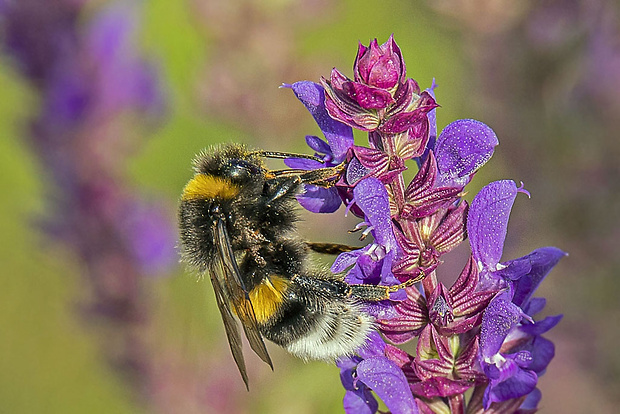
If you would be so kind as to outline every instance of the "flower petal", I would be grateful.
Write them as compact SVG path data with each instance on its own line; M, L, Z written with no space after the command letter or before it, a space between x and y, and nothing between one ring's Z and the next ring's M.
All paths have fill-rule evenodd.
M541 282L562 257L566 256L566 253L559 249L554 247L544 247L535 250L526 256L530 263L530 271L514 282L514 291L513 302L518 306L523 306L530 298Z
M483 317L480 335L480 346L481 356L485 361L490 362L494 356L498 354L503 343L506 337L516 326L521 319L523 313L521 309L512 303L500 298L495 298L489 305L485 311Z
M414 285L405 289L406 295L406 299L400 302L393 307L396 313L396 315L387 319L380 319L377 321L382 332L388 340L396 344L401 344L406 342L418 335L425 328L428 323L428 312L425 299Z
M307 135L305 139L308 146L313 149L318 153L323 154L331 154L331 149L328 143L316 136L311 135Z
M446 397L463 393L469 389L472 385L463 381L457 381L441 376L432 377L421 382L411 384L412 391L416 396L420 396L430 400L431 399L439 397Z
M315 213L332 213L339 209L342 202L337 190L334 188L328 188L330 189L312 185L304 185L305 191L296 197L299 203L306 209Z
M348 268L354 265L360 256L367 251L370 247L370 245L360 249L349 252L345 252L338 255L330 269L332 273L337 273L344 272Z
M343 84L343 91L363 109L383 109L390 105L394 100L391 94L387 90L381 89L355 82L347 82Z
M563 315L556 315L554 316L549 316L543 319L544 320L537 321L533 324L529 323L525 323L519 327L519 330L529 335L534 336L538 336L549 331L559 323L563 317Z
M482 122L470 118L453 122L445 127L437 139L435 147L435 155L437 159L439 172L438 185L445 186L463 186L469 182L470 175L474 173L490 159L494 151L494 147L499 144L497 137L493 130Z
M551 341L537 335L532 342L529 349L533 359L527 368L539 374L543 373L555 355L555 346Z
M308 159L302 158L288 158L283 161L288 167L296 169L308 170L312 170L325 167L325 165L315 160Z
M473 255L479 265L484 269L491 271L495 271L500 260L506 235L508 222L511 209L517 194L517 187L511 179L493 182L482 188L474 198L469 210L467 222L467 230Z
M388 195L384 185L377 179L373 177L368 177L358 183L354 189L354 199L356 203L364 213L367 221L373 228L373 235L377 244L384 246L387 252L393 251L397 245L392 225L390 214Z
M532 392L536 388L538 377L533 371L525 370L518 370L518 372L512 377L495 385L489 385L485 391L484 400L484 406L487 410L493 402L500 402L524 396Z
M537 388L530 392L525 400L519 408L519 413L534 413L537 411L537 407L542 397L542 392Z
M386 343L378 332L372 331L368 336L366 342L362 348L360 348L357 352L362 359L370 358L376 356L385 356L384 351L386 347Z
M321 77L321 84L323 87L326 98L325 103L325 108L330 117L349 126L366 131L372 131L376 129L379 124L380 120L375 110L367 110L363 108L356 102L352 100L342 89L342 85L349 80L341 74L335 68L332 71L331 81L327 81L325 78Z
M348 148L352 146L354 141L351 127L330 117L325 106L325 95L323 87L319 84L308 81L301 81L290 85L297 98L303 103L312 115L325 136L337 163L341 162L345 158Z
M357 369L358 379L371 388L375 393L386 405L392 414L419 413L406 378L403 372L396 363L383 356L376 356L364 360L360 362Z
M346 392L343 401L343 406L346 414L375 414L378 409L378 403L368 388L363 386L358 389Z

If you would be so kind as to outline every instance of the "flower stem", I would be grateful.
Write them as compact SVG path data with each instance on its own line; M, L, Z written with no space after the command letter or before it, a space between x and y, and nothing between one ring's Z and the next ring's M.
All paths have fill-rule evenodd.
M396 217L400 217L402 211L404 207L405 201L405 195L404 197L405 187L404 178L402 174L398 174L395 179L389 185L393 198L397 210ZM394 138L390 136L381 135L382 145L383 143L384 150L390 158L397 157L397 155Z
M465 399L463 394L458 394L456 395L450 396L448 400L450 408L450 412L453 414L465 414Z
M422 282L422 283L424 290L425 297L430 297L430 296L437 286L438 282L435 269L429 274L428 274Z

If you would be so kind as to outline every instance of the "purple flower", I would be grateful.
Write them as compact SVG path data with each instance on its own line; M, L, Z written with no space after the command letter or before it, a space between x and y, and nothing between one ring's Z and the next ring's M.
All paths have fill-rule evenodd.
M499 352L504 342L510 332L514 330L525 315L521 309L512 303L501 298L496 298L489 306L485 312L483 319L480 337L480 362L486 375L490 380L484 396L484 406L487 410L493 402L505 401L527 395L535 389L538 379L537 373L528 368L533 359L531 352L524 350L508 354Z
M530 297L543 279L565 254L557 248L549 247L538 249L523 257L506 262L500 263L510 211L518 192L526 192L511 181L507 180L492 183L484 187L473 200L468 217L468 230L472 252L485 279L481 282L481 286L504 288L504 292L493 300L484 313L480 337L480 363L490 381L484 396L484 405L487 409L491 403L505 401L521 397L534 391L542 365L546 367L553 355L549 350L549 342L538 336L558 323L560 317L554 317L535 323L523 309L530 309ZM514 336L520 326L523 318L530 321L532 325L521 330L520 338L528 343L527 347L514 342L508 335ZM530 310L538 310L540 302L534 301ZM529 330L530 338L522 334ZM535 356L539 363L533 364Z
M437 106L431 95L427 92L420 93L419 85L412 79L406 79L406 67L400 51L392 36L387 42L379 46L375 38L368 48L360 44L354 67L354 80L349 79L334 67L329 80L322 78L321 83L326 91L326 109L332 117L354 128L366 131L379 131L386 134L395 134L406 133L413 142L422 139L423 131L428 131L427 113Z
M399 344L403 343L420 334L427 324L433 324L439 333L446 335L461 334L469 331L481 323L483 312L497 291L493 290L479 291L478 269L472 257L467 264L453 285L448 289L440 282L435 289L426 299L415 286L407 288L407 298L394 306L395 314L388 318L378 320L381 330L390 341Z
M525 190L516 187L514 181L505 180L491 183L486 186L475 196L469 211L467 221L467 228L472 254L480 269L482 282L483 285L494 285L505 286L504 279L500 277L498 272L503 271L501 275L515 280L522 269L512 268L513 271L506 270L512 262L505 264L500 264L507 228L510 211L518 193L522 192L529 195Z
M501 402L519 398L534 392L539 376L543 374L555 353L554 344L540 336L554 327L562 319L561 315L548 317L535 323L532 318L544 305L544 300L534 300L531 306L526 307L527 313L514 303L501 296L493 300L484 313L480 336L480 363L489 381L483 397L483 404L486 409L494 402Z
M481 285L487 286L509 287L518 291L517 303L521 306L548 273L565 253L555 247L550 247L538 249L523 257L500 263L511 209L517 194L521 192L530 195L524 188L517 188L514 182L510 180L492 182L484 187L476 196L472 202L468 216L467 229L473 256L476 260L481 273Z
M494 131L483 123L472 119L456 120L444 128L437 139L434 148L438 171L437 186L462 187L469 182L474 173L486 163L493 156L494 149L499 143Z
M141 58L136 57L136 43L131 40L136 38L138 7L120 3L113 3L106 12L100 15L92 24L87 34L87 48L89 63L97 69L97 81L91 86L97 90L93 92L97 99L98 110L102 112L113 112L122 108L133 108L159 117L163 111L163 100L162 91L157 82L157 74L155 66Z
M529 254L520 259L516 259L504 269L511 275L510 268L516 263L520 263L525 269L517 273L524 273L521 277L514 281L512 285L513 295L512 302L525 309L529 302L532 295L542 281L562 257L568 256L564 251L554 247L544 247L535 250Z
M352 202L356 204L364 214L366 220L357 227L367 226L363 234L372 234L374 242L361 249L340 254L335 261L331 269L333 273L339 273L351 268L345 279L348 283L355 284L363 283L370 284L394 285L399 283L391 271L391 266L398 249L389 212L389 206L388 195L383 185L378 179L371 177L360 181L353 191L354 197ZM394 297L404 297L404 293L396 292Z
M380 397L393 414L404 413L418 413L417 407L408 385L408 381L400 367L385 355L386 344L377 333L371 333L367 343L359 352L359 356L340 359L337 364L341 370L341 380L346 391L344 399L345 412L349 414L367 413L374 414L378 408L378 404L370 390Z
M21 0L2 2L0 9L3 30L2 51L10 56L13 63L40 98L24 135L38 159L53 192L48 194L45 220L41 220L47 235L70 249L83 272L88 301L80 306L80 316L96 320L93 326L105 326L106 335L101 336L101 352L128 379L141 399L153 398L156 372L153 357L160 363L162 355L154 355L148 337L150 329L145 329L150 319L149 296L143 290L146 276L167 272L176 261L174 247L176 235L166 204L160 200L147 199L125 179L127 158L134 154L140 142L136 121L153 121L143 115L161 115L162 103L161 85L154 66L139 53L137 46L138 10L122 2L113 2L102 7L86 8L86 0Z
M536 321L532 317L544 307L544 299L533 297L534 292L565 252L553 247L540 248L521 258L501 262L509 215L517 193L527 191L508 180L495 182L483 188L470 205L462 198L472 177L491 157L499 141L491 128L478 121L468 119L452 122L437 136L434 92L435 84L422 93L416 81L407 78L403 57L392 36L383 46L375 40L367 47L359 44L353 81L334 68L329 79L321 78L322 87L308 82L291 86L319 123L328 141L310 135L305 139L321 161L289 160L287 165L308 170L343 163L343 171L332 189L308 190L299 201L312 211L334 211L343 199L349 211L363 218L357 229L365 228L361 240L371 233L375 242L357 250L340 254L330 269L336 273L346 272L345 281L350 284L393 285L406 282L407 287L379 303L362 305L375 318L380 332L397 345L418 338L415 356L384 342L374 333L369 345L356 356L339 361L342 381L347 391L344 402L346 412L375 413L378 407L375 395L381 398L392 412L432 412L449 409L453 412L480 412L485 409L509 412L535 410L541 395L535 385L554 355L554 344L541 336L558 323L562 316L552 316ZM469 235L472 256L450 289L438 280L436 271L442 264L441 256L452 250ZM368 146L354 145L350 127L368 132ZM412 158L418 165L418 171L407 186L403 174ZM324 125L348 128L330 137ZM474 388L468 402L465 392ZM308 91L298 93L303 85Z
M291 85L285 84L284 87L291 88L298 99L302 102L312 115L326 138L326 142L315 136L306 136L306 142L315 152L315 154L322 162L305 159L289 159L285 160L286 165L290 167L310 170L320 168L335 166L343 162L347 155L349 148L353 146L354 139L351 127L344 124L330 117L325 107L325 97L323 87L318 84L307 81L300 81ZM305 185L305 191L296 197L303 207L312 212L319 213L333 213L341 206L341 199L337 189L333 187L328 189L312 185Z
M325 97L324 90L322 86L313 82L307 81L301 81L290 85L284 83L283 87L291 88L297 97L305 106L312 115L326 138L329 148L321 147L322 151L312 147L319 152L331 156L323 161L330 162L334 165L336 165L343 161L346 156L348 150L354 143L352 128L330 117L325 106Z

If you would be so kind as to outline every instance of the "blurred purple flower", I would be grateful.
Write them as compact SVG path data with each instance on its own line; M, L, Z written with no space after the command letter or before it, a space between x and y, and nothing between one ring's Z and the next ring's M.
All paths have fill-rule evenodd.
M173 245L177 235L173 226L161 225L170 221L169 211L161 205L154 202L144 202L136 201L128 205L128 210L123 215L124 220L120 224L126 229L124 234L128 242L128 247L132 253L135 261L139 266L139 271L145 275L165 275L177 260L177 255Z
M113 113L121 108L130 108L141 111L145 114L162 115L164 101L161 88L158 82L158 75L153 64L137 56L135 40L138 36L136 23L139 11L137 6L126 3L112 3L106 12L99 15L91 24L85 36L87 64L97 71L95 84L91 86L93 95L97 97L97 110L103 113Z
M144 276L167 273L176 262L174 228L166 204L156 200L147 200L125 182L125 161L139 145L135 132L130 133L127 114L133 114L135 120L154 121L153 115L161 115L163 108L163 96L155 66L141 56L137 48L138 9L129 3L115 2L85 10L87 1L65 0L21 0L1 3L0 14L3 24L3 51L11 57L11 62L40 94L40 106L31 119L30 145L39 158L53 192L48 193L49 213L43 224L49 235L65 243L83 263L84 275L91 291L84 315L106 321L106 330L102 349L113 365L134 381L135 389L142 394L149 393L151 362L147 342L138 332L149 320L149 311L142 289Z

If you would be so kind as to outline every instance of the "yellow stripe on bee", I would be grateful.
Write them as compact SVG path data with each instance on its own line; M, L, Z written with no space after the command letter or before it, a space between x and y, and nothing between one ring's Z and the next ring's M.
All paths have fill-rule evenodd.
M263 281L249 292L249 297L252 303L258 324L266 323L270 318L274 316L284 299L284 295L290 283L289 280L276 276L271 276Z
M237 196L240 188L228 180L223 178L205 174L197 174L188 182L183 191L182 200L209 199L218 198L225 199L231 199Z

